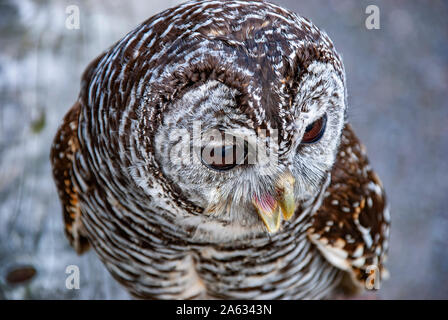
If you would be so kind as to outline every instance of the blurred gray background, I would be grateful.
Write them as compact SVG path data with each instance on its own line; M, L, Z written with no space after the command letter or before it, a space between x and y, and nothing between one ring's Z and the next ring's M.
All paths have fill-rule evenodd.
M366 146L372 163L385 185L390 202L392 217L391 246L387 266L392 277L381 285L380 297L384 299L404 299L448 298L448 101L448 3L443 1L317 1L273 0L278 4L309 18L328 33L343 57L347 75L351 123ZM38 0L0 1L0 298L15 299L45 298L58 299L128 299L128 294L113 281L92 251L78 258L63 235L61 208L51 176L49 157L50 144L64 114L77 98L81 74L89 62L145 19L162 10L179 2L174 0L140 1L50 1ZM380 30L369 30L365 27L366 7L375 3L380 9ZM67 265L77 265L80 269L81 281L79 290L68 290L65 286ZM80 10L80 29L70 30L65 27L66 7L76 4Z

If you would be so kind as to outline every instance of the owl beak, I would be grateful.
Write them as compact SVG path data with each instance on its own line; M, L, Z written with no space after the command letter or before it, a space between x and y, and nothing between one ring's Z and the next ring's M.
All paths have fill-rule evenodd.
M290 220L296 210L296 204L294 198L294 178L290 172L287 172L280 176L276 184L276 195L274 196L267 194L258 197L254 197L252 202L258 214L271 234L279 230L282 215L285 220Z
M278 200L285 220L290 220L294 213L296 208L296 205L294 197L294 184L295 180L291 173L287 172L280 177L277 183L277 191L279 200Z

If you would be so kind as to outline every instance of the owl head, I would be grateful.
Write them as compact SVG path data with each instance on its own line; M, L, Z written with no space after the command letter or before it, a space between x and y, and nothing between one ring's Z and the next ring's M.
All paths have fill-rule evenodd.
M117 72L116 79L129 95L125 101L126 107L122 113L132 120L127 125L123 123L119 138L133 147L126 160L132 178L156 203L160 197L175 204L175 214L187 224L194 224L199 228L210 226L231 229L233 234L240 232L276 232L284 220L288 220L314 200L322 190L333 165L344 124L346 109L345 77L342 62L327 35L315 27L310 21L282 8L265 2L214 1L195 1L183 4L153 17L127 36L103 60L127 62L129 73L123 77ZM144 165L152 174L141 173Z

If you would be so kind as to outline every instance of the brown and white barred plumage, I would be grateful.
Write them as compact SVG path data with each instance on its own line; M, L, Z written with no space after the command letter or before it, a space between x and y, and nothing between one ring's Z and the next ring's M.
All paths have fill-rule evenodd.
M55 138L51 156L54 176L62 204L67 237L78 253L85 251L90 243L113 276L135 296L143 298L211 298L286 299L331 297L346 277L354 288L364 286L367 265L377 265L381 270L387 248L389 219L381 183L370 167L364 149L345 119L345 78L342 62L327 35L316 28L310 21L282 8L265 2L233 1L192 1L165 11L147 20L91 63L84 74L79 98L67 115ZM299 204L293 219L283 222L279 231L271 234L266 231L257 215L247 211L248 221L231 213L227 216L205 214L206 204L201 204L201 193L185 189L185 183L164 160L163 130L183 124L183 120L196 113L200 119L207 121L207 114L199 106L208 106L207 96L215 97L229 93L230 107L215 113L225 127L238 125L257 132L261 129L280 131L279 170L289 167L304 190L308 182L317 186L316 192L297 199ZM310 177L305 164L295 168L293 152L300 143L295 136L303 133L307 119L327 105L333 106L328 112L335 115L328 133L331 145L322 147L332 150L330 168ZM199 105L178 106L192 98L185 93L200 94ZM181 113L176 123L173 113ZM323 151L308 149L310 153Z

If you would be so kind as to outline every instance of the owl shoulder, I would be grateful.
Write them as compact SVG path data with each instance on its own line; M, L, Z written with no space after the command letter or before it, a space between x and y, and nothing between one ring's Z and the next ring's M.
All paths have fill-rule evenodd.
M351 291L356 292L365 287L378 286L380 279L387 277L387 272L383 265L386 258L390 221L384 189L380 180L369 164L365 148L356 136L350 125L346 124L342 136L335 164L331 173L331 183L327 189L321 206L314 214L312 224L308 231L308 237L317 247L326 259L335 266L346 271L353 287Z
M72 247L80 254L84 252L90 247L87 239L83 234L83 227L82 225L78 191L76 186L73 182L74 174L74 170L73 166L76 153L79 152L79 143L77 135L79 113L81 109L80 103L76 102L64 117L62 125L59 128L53 141L50 157L52 163L53 175L62 205L62 209L65 233Z

